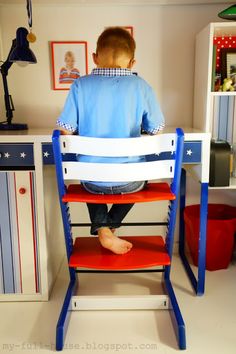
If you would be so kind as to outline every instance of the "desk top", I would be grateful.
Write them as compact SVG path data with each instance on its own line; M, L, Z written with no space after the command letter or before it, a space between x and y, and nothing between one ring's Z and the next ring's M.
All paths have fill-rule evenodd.
M0 142L51 142L51 138L54 128L47 128L43 129L39 128L34 128L32 129L16 131L0 131ZM210 140L210 133L203 132L199 130L188 127L181 127L184 131L185 135L185 141L195 141ZM175 127L170 126L165 128L163 132L170 133L175 131Z
M53 128L48 128L46 129L33 129L18 131L0 131L0 144L5 145L1 148L6 148L7 145L13 145L10 147L8 146L6 150L2 151L3 156L16 155L14 146L18 143L22 144L24 143L29 145L34 143L34 148L29 146L24 146L24 149L29 149L27 153L29 158L32 157L28 164L33 165L36 158L40 159L43 152L43 163L47 164L48 156L52 156L52 136ZM197 164L192 166L192 170L200 182L208 182L209 178L210 143L211 134L199 130L188 127L182 127L185 135L184 154L184 164ZM163 133L171 133L175 132L175 127L166 127ZM4 165L5 157L1 164ZM26 153L25 150L23 152L25 157ZM10 152L10 148L14 149Z

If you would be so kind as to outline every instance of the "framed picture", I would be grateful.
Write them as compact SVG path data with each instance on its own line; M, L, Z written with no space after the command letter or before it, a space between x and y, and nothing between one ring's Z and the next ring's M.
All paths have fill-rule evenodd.
M124 27L129 33L130 31L130 33L133 38L133 27L131 26L126 26Z
M81 76L88 74L87 44L87 42L83 41L73 41L59 42L51 41L52 68L53 90L69 90L70 86L75 80Z
M131 35L133 38L133 33L134 35L133 31L134 32L133 30L133 26L119 26L117 27L121 27L127 30ZM108 27L105 27L106 30ZM112 25L111 27L113 27Z
M236 91L236 48L222 48L221 51L221 77L222 85L225 78L231 78L232 80L232 84L235 88Z

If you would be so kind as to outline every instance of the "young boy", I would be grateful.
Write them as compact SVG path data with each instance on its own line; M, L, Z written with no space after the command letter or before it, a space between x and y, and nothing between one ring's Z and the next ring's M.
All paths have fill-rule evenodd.
M73 52L71 51L67 51L65 54L65 67L62 67L60 71L59 78L59 83L64 84L69 84L73 83L76 79L80 77L80 73L78 69L74 67L75 61L75 57Z
M164 118L155 97L153 90L143 79L132 73L131 69L135 62L134 56L135 52L135 41L128 31L119 27L112 27L105 30L98 38L96 53L93 53L93 60L97 67L90 75L84 76L74 82L70 90L64 109L56 123L62 128L64 134L76 133L82 136L108 138L127 138L140 136L142 130L149 134L155 134L164 128ZM91 234L98 235L101 245L117 254L127 253L132 248L132 244L115 236L114 230L119 227L123 219L134 204L113 205L109 211L106 204L87 204L91 221ZM132 193L140 190L145 186L145 182L117 183L81 181L87 191L97 194L117 194ZM80 155L79 161L94 162L120 163L141 161L141 158L105 158Z

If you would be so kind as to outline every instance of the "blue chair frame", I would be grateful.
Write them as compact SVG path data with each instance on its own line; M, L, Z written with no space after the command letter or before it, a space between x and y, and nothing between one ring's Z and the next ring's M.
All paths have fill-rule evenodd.
M172 193L174 193L176 197L175 199L170 201L169 208L168 224L166 236L166 246L170 259L172 258L175 228L180 186L181 170L183 154L184 136L182 129L178 128L176 130L177 142L175 154L175 166L174 177L170 186ZM73 250L73 242L68 203L63 202L62 199L67 190L63 177L62 166L63 159L60 147L60 130L55 130L52 137L54 156L55 161L59 196L63 223L67 257L68 263ZM62 350L66 334L71 313L71 301L77 287L77 277L75 268L69 267L70 280L56 328L56 350ZM171 316L180 349L186 349L186 342L185 325L173 288L170 277L171 265L165 266L163 279L166 291L169 297L171 305Z

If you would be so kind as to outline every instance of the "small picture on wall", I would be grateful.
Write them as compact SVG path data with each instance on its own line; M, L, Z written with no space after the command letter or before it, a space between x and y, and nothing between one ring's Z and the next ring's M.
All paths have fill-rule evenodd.
M131 35L133 38L133 26L119 26L117 27L121 27L127 30ZM108 27L105 27L106 30ZM111 27L113 27L112 25Z
M52 66L53 90L69 90L71 85L75 80L81 76L88 74L87 46L87 42L83 41L75 41L77 42L70 41L62 42L56 41L51 42Z
M133 27L131 26L126 26L124 27L129 33L130 31L130 33L133 38Z

